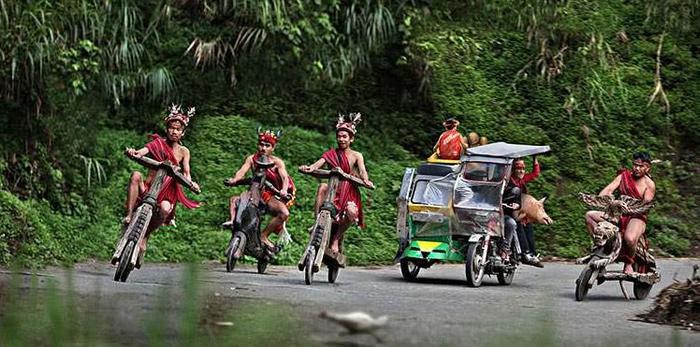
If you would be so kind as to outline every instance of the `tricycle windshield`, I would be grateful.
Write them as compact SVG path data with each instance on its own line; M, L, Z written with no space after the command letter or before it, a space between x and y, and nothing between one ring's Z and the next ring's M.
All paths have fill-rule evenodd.
M501 182L488 182L470 181L460 178L455 182L454 193L454 206L461 209L470 209L483 210L500 211L501 202L502 186Z
M507 165L499 163L477 162L467 162L464 166L461 173L461 177L466 180L484 182L499 182L504 179L507 169Z
M437 206L448 206L452 196L452 192L455 179L455 174L451 174L443 177L428 179L417 179L414 192L412 199L413 204L414 203Z

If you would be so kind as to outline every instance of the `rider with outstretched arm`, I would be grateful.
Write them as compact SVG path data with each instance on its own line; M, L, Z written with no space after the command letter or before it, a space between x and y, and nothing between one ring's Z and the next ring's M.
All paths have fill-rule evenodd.
M162 137L156 134L149 136L153 140L138 150L131 148L126 149L127 156L140 157L148 156L158 161L169 161L182 170L182 174L191 181L190 168L190 151L179 142L184 136L191 117L195 115L195 108L190 108L186 113L182 111L180 106L172 105L169 113L164 120L166 128L166 138ZM142 252L146 250L146 245L151 232L165 224L171 224L174 220L176 207L178 202L187 208L195 208L199 206L198 202L188 199L179 183L168 175L164 180L160 193L157 198L158 212L151 221L146 234L140 247ZM126 211L126 217L122 221L125 226L131 222L133 212L138 202L148 190L156 174L156 170L150 169L145 181L139 171L132 172L129 184L127 188L127 197L125 205ZM197 183L192 182L193 189L198 191L199 187ZM117 260L113 259L113 263Z
M544 267L536 254L533 224L523 219L517 226L518 239L522 250L522 263L539 267ZM527 184L537 178L540 173L540 166L536 156L533 159L533 167L531 172L527 173L525 170L525 161L521 158L514 160L513 165L513 172L509 180L516 186L520 188L522 194L527 194Z
M633 198L642 200L646 202L650 202L654 199L656 186L654 182L649 175L651 168L651 158L649 154L645 152L638 152L633 154L633 165L632 170L626 169L622 169L613 181L600 192L598 196L612 196L615 190L619 190L620 194L629 196ZM618 258L625 263L624 269L624 273L633 273L633 265L635 261L635 255L637 243L644 233L646 228L647 213L634 215L624 216L620 217L620 231L623 237L623 244L621 252ZM588 211L585 217L588 230L591 235L597 224L603 221L604 212L598 211Z
M374 185L369 179L362 154L349 148L355 139L356 131L356 125L361 121L361 115L356 112L349 115L340 117L336 126L336 134L337 148L326 151L319 160L311 165L300 166L300 170L308 173L327 165L331 168L340 168L343 172L359 177L367 186L374 187ZM339 226L331 242L331 250L339 253L339 243L345 232L351 225L356 224L362 228L364 224L360 189L350 182L343 180L339 182L334 202L337 211L335 223ZM328 190L328 185L322 182L318 187L314 211L318 212Z

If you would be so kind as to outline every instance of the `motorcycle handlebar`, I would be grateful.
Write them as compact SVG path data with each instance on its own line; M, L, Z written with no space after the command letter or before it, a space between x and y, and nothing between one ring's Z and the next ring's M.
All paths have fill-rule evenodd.
M252 181L252 179L250 178L247 178L243 179L233 183L230 182L229 179L224 180L223 184L228 187L233 187L238 186L249 185Z
M284 194L278 189L269 181L265 181L264 185L268 189L281 201L285 202L285 203L292 199L292 196L289 194ZM251 184L253 178L246 178L231 184L228 179L223 182L224 185L229 187L242 186Z
M192 181L188 179L180 172L179 168L175 166L168 161L158 161L148 157L142 156L137 156L131 155L125 151L125 155L130 159L145 167L149 169L155 170L164 169L166 173L191 191L197 194L201 193L201 189L196 189Z
M330 170L318 169L309 172L303 171L300 166L298 171L303 174L322 179L327 179L334 175L338 176L341 179L349 181L356 185L360 186L367 189L375 189L375 187L365 184L363 180L355 176L346 173L337 167Z

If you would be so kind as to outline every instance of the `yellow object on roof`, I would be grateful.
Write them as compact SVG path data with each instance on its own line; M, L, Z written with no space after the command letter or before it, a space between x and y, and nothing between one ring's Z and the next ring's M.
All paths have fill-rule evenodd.
M411 212L434 212L441 213L445 215L449 215L448 214L449 207L445 206L427 205L422 204L408 203L408 211Z
M437 157L437 153L433 153L430 157L428 157L426 161L429 163L449 164L452 165L456 164L460 164L460 160L454 160L440 159Z

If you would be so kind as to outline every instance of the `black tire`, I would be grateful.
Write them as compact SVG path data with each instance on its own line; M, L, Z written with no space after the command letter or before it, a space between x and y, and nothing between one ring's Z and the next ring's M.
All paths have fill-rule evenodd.
M646 299L650 292L653 286L652 284L649 284L641 282L634 282L633 289L634 295L637 300L642 300Z
M515 270L511 271L513 272L502 272L497 274L497 277L499 284L504 285L510 285L512 282L515 274Z
M415 281L420 270L420 267L413 262L409 260L405 259L401 259L400 262L401 273L404 279L408 281Z
M585 298L589 289L588 284L592 275L595 271L587 264L576 281L576 287L575 296L577 301L583 301Z
M125 282L129 275L132 269L130 262L135 246L135 241L131 240L133 241L128 241L122 252L119 260L119 264L115 272L114 281L118 281Z
M339 273L340 267L336 265L328 265L328 282L331 283L335 283Z
M226 272L232 272L235 267L237 260L238 260L235 256L239 247L241 246L241 237L238 233L234 235L229 244L227 257L226 268Z
M258 260L257 266L257 270L259 274L264 274L266 270L268 263L267 261L263 260Z
M465 265L465 269L467 281L468 286L473 287L479 287L483 279L485 268L484 264L484 259L481 259L482 255L482 247L480 242L475 243L470 243L467 250L466 260Z
M305 277L305 282L307 285L311 285L313 281L314 272L313 271L313 264L315 259L316 253L315 248L312 247L308 250L307 255L305 261L305 267L304 271Z

